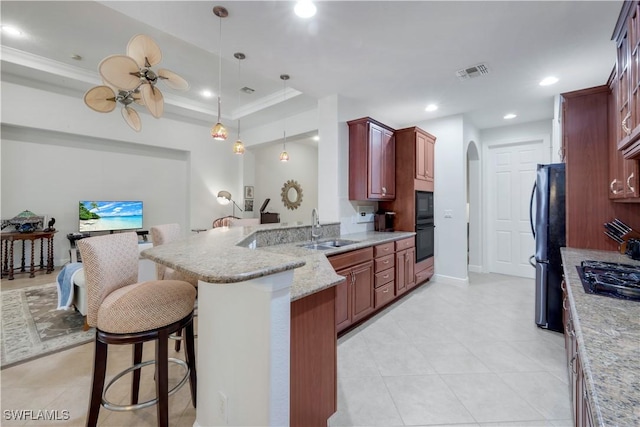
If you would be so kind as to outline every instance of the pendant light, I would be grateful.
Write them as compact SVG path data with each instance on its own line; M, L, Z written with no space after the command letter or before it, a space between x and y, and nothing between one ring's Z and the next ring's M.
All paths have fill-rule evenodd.
M228 134L226 129L221 122L221 83L222 61L222 18L226 18L228 15L227 9L222 6L215 6L213 9L213 13L219 17L219 23L220 21L219 30L219 80L217 102L218 113L217 122L211 130L211 136L216 140L226 140Z
M237 140L234 144L233 149L233 154L243 155L245 151L244 145L240 138L240 118L238 118L238 126L237 124L238 132ZM238 59L238 81L240 85L241 80L241 76L240 67L241 61L245 59L246 55L242 53L238 52L234 54L234 58ZM238 91L238 98L237 109L240 105L240 91Z
M280 155L279 158L281 162L289 162L289 156L286 150L286 117L285 115L283 130L283 150ZM286 82L291 76L284 74L279 76L283 81L283 101L286 101Z

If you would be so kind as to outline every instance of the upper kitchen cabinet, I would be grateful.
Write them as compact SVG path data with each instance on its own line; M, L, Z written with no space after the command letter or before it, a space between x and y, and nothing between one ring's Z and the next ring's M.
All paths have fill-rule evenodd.
M621 126L618 126L618 118L619 110L617 101L619 80L616 75L615 67L609 82L610 91L609 100L609 175L609 198L615 201L629 202L630 201L636 202L640 201L640 178L638 172L638 165L639 161L635 159L625 159L623 155L622 151L618 150L618 143L621 139L620 135L622 131Z
M347 122L349 127L349 200L394 200L396 196L395 171L395 138L393 129L368 117Z
M640 1L625 1L614 31L613 39L616 43L617 51L616 71L617 79L615 98L617 102L614 126L619 129L617 147L622 153L623 157L627 159L640 159L640 54L639 50L640 42Z
M434 187L434 151L436 138L432 135L417 127L411 127L395 131L397 148L403 147L403 150L398 149L399 155L404 157L400 163L409 167L413 161L415 170L414 183L415 190L428 191L433 191ZM415 147L415 153L412 153L412 147ZM410 163L404 163L405 160Z

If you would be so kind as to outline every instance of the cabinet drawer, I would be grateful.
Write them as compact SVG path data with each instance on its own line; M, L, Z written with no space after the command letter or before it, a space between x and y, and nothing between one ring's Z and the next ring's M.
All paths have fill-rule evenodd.
M388 303L394 299L394 282L392 281L380 287L375 289L374 307L377 308Z
M391 268L384 271L375 274L375 282L374 287L377 288L386 284L394 279L395 273L395 269Z
M375 265L375 272L377 273L392 267L395 265L395 256L392 251L390 255L374 259Z
M395 251L394 246L394 242L387 242L389 243L380 244L375 246L374 249L374 257L377 258L383 256L392 254Z
M427 280L432 277L434 273L434 267L430 267L426 269L415 273L415 284L419 284Z
M414 236L409 238L401 239L402 240L397 240L395 243L395 249L396 251L400 251L415 246L415 240Z
M371 260L373 257L373 247L365 248L327 257L332 266L335 270L339 270L345 268L364 262Z

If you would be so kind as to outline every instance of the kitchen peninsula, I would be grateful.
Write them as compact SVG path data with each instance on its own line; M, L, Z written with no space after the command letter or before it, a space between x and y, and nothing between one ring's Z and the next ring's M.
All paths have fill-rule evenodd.
M392 233L366 232L340 236L340 223L322 224L322 240L348 238L351 244L320 251L302 247L310 238L310 226L273 224L245 227L216 228L173 243L142 251L142 256L180 271L196 275L199 279L198 298L198 380L196 425L292 425L303 419L325 420L336 410L336 355L335 286L343 281L343 277L335 273L326 256L414 236L413 232L398 232Z

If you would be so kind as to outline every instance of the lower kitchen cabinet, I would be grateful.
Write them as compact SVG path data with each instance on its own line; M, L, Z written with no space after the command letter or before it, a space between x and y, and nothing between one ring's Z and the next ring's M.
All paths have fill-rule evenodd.
M395 242L396 248L396 295L399 295L414 287L416 285L415 274L415 239L413 238L403 239Z
M336 311L335 318L337 330L339 332L354 323L362 319L374 311L374 273L373 248L370 247L332 256L328 258L337 274L345 277L345 281L336 286Z
M291 303L290 396L290 426L314 426L327 425L327 420L337 409L337 348L335 315L336 287L332 287L295 301Z
M563 290L563 319L565 331L565 346L567 357L569 381L569 389L572 401L574 424L577 427L591 427L594 425L591 408L587 394L583 370L579 352L579 348L575 333L573 320L569 305L565 282L563 281L561 286Z

